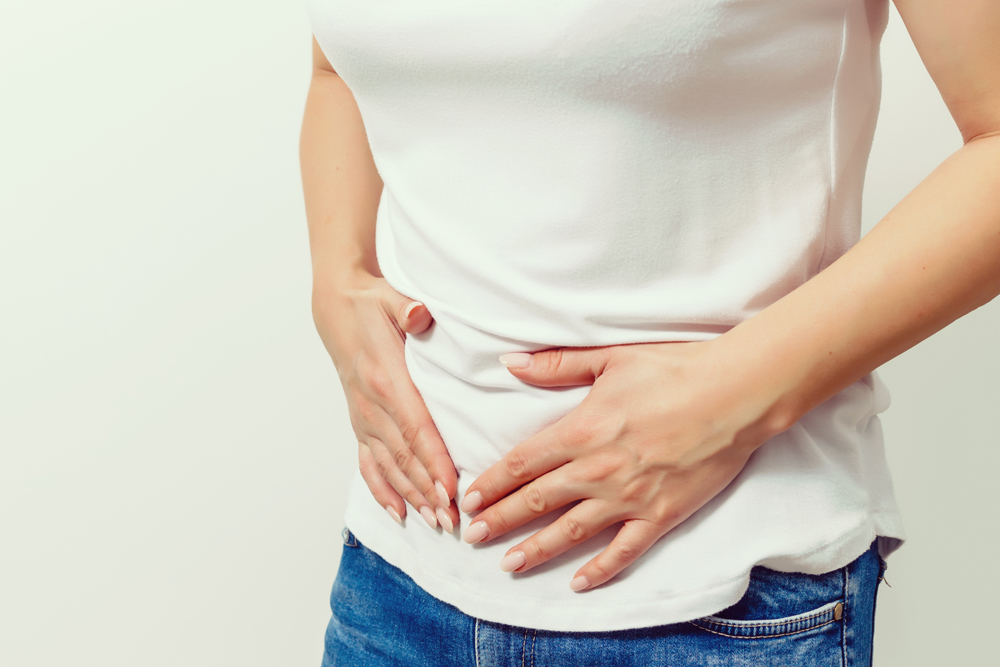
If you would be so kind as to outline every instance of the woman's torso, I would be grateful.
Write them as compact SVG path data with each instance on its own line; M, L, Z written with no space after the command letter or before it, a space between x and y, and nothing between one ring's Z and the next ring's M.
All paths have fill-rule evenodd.
M406 340L406 363L460 471L459 493L514 445L570 411L586 395L587 387L553 390L523 385L496 362L503 352L570 346L706 339L719 335L805 282L858 240L861 189L879 101L878 44L886 19L886 0L814 0L475 2L448 0L311 0L313 31L329 60L356 97L384 187L376 229L379 265L393 288L426 304L436 322L428 332ZM506 549L559 514L478 547L411 521L398 528L355 479L346 520L362 540L435 596L487 620L554 630L609 630L675 622L718 611L740 597L752 565L816 572L843 567L876 537L902 538L876 414L888 406L887 392L874 374L852 385L761 448L732 485L610 584L579 597L567 588L574 570L609 542L611 530L525 576L503 574L496 565Z

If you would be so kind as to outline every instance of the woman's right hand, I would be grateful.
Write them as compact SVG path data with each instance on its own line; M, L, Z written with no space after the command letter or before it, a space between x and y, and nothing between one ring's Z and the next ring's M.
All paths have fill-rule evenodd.
M458 523L458 509L452 501L457 491L457 473L446 447L406 368L403 351L406 334L422 333L431 326L433 319L426 307L394 290L384 278L365 273L356 275L332 288L313 290L313 314L317 329L336 367L347 398L351 422L357 438L360 471L374 497L399 524L406 515L406 502L416 509L428 524L436 528L439 522L449 534Z

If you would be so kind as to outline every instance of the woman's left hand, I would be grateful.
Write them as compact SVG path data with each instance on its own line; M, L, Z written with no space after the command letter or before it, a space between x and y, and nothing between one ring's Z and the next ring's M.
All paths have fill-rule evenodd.
M530 384L547 387L594 385L581 403L561 419L520 444L478 478L464 494L462 511L482 510L465 533L466 542L485 542L569 503L580 502L548 526L508 550L500 565L503 570L524 572L560 554L618 522L625 522L609 546L578 571L569 586L578 592L605 583L638 558L658 540L725 488L740 473L754 449L786 426L774 419L765 381L748 390L745 365L728 361L720 338L702 342L654 343L585 348L558 348L530 354L514 353L500 357L513 375Z

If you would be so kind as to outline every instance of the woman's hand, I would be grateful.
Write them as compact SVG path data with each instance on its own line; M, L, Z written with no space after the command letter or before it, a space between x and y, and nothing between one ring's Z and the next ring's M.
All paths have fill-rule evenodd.
M725 360L716 341L624 345L590 348L561 348L531 354L515 353L500 357L513 375L530 384L548 387L594 385L580 405L552 425L517 446L473 483L463 498L462 511L483 510L464 534L471 544L494 538L560 507L579 502L551 524L509 550L499 566L506 571L523 572L553 558L617 522L625 522L609 546L579 570L569 586L578 592L605 583L643 554L653 544L725 488L743 468L754 449L783 428L775 424L765 392L747 391L734 380L740 369Z
M458 522L457 509L451 501L456 492L457 474L449 454L423 401L408 375L403 354L405 333L417 334L428 329L434 320L425 306L397 292L382 278L367 274L354 274L347 284L314 292L313 309L317 329L338 371L347 399L351 422L358 440L360 471L374 497L399 524L406 515L404 500L417 509L428 524L436 528L439 523L450 534Z

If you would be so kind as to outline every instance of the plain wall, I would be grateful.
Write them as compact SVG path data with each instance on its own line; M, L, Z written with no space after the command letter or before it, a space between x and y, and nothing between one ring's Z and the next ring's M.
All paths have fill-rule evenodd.
M309 32L302 4L274 0L153 3L57 0L45 3L5 3L0 15L0 662L10 666L157 667L319 665L347 483L355 464L355 445L337 378L311 322L309 257L297 161L298 132L310 68ZM889 454L910 540L892 559L878 605L876 664L884 667L990 663L995 649L986 632L997 596L994 473L1000 463L995 426L1000 358L996 345L1000 308L993 302L882 368L894 402L884 419ZM868 229L961 142L958 133L894 12L884 43L884 99L866 189L865 222Z

